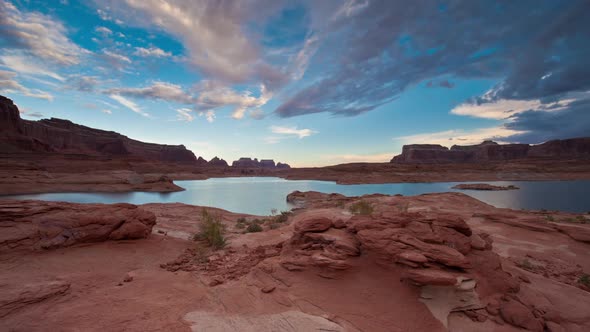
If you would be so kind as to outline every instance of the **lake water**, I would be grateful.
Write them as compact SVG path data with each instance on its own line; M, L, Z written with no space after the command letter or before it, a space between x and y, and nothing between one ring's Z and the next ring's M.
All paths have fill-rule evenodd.
M178 202L195 205L216 207L234 212L262 215L269 215L272 208L280 211L292 208L286 201L286 196L293 191L317 191L327 193L338 193L348 196L357 196L376 193L387 194L401 194L406 196L419 194L455 191L462 192L497 207L538 210L543 209L576 212L590 212L590 180L562 181L506 181L484 182L496 185L516 185L520 190L498 191L476 191L451 189L459 182L431 183L407 183L342 185L326 181L298 180L289 180L267 177L238 177L236 178L214 178L205 180L177 181L174 182L187 190L182 192L164 193L133 192L129 193L57 193L5 196L0 198L21 199L32 199L86 203L115 203L124 202L133 204Z

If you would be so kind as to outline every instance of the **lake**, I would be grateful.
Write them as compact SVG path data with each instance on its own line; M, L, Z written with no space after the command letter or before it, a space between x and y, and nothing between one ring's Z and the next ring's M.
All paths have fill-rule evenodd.
M342 185L327 181L299 180L288 180L271 177L237 177L235 178L214 178L205 180L175 181L175 183L187 190L181 192L163 193L131 192L127 193L54 193L4 196L0 198L21 199L31 199L85 203L118 203L122 202L135 204L179 202L189 204L215 207L234 212L261 215L269 215L272 209L283 211L293 207L286 202L286 195L294 191L317 191L327 193L338 193L348 196L357 196L376 193L387 194L401 194L407 196L426 193L449 192L462 192L494 206L521 209L538 210L543 209L576 212L590 212L590 180L562 181L505 181L483 182L461 182L462 183L488 183L501 186L516 185L520 190L492 191L457 190L451 188L459 182L370 184Z

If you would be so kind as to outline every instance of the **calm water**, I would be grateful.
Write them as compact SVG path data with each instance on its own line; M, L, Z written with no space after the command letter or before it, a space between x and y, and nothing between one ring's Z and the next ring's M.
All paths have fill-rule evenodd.
M217 178L205 180L185 181L174 181L187 191L171 193L147 193L143 192L121 193L59 193L7 196L1 198L32 199L86 203L110 203L125 202L134 204L179 202L196 205L216 207L234 212L262 215L269 215L272 208L280 211L292 208L286 201L286 195L293 191L317 191L327 193L338 193L350 196L357 196L376 193L389 194L416 195L426 193L446 192L460 190L450 189L458 182L436 183L407 183L385 184L340 185L333 182L304 180L288 180L277 178L252 177L248 178ZM497 207L505 207L517 209L536 209L559 210L575 212L590 212L590 180L579 181L541 181L537 182L507 181L485 182L503 186L516 185L520 190L500 191L460 191Z

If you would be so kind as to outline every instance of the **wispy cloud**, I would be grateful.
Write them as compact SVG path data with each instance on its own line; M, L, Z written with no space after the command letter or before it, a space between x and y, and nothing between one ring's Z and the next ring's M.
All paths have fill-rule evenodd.
M482 143L485 140L493 140L502 143L507 143L504 139L521 132L500 126L498 127L481 128L470 130L451 130L403 136L393 138L393 140L398 141L403 144L439 144L443 146L462 145L470 145Z
M20 55L0 55L0 61L4 66L20 73L24 73L37 76L47 76L59 81L65 81L64 77L54 72L49 70L44 66L36 61L31 57Z
M163 57L168 57L172 55L170 52L167 52L157 47L143 48L145 47L136 47L135 55L143 57L154 57L158 58Z
M177 117L180 121L191 122L194 120L194 117L192 113L192 110L186 108L176 109L177 115Z
M317 131L314 131L310 129L298 129L295 125L295 127L273 126L271 126L270 129L272 133L277 134L289 136L295 136L299 138L300 139L310 136L317 133Z
M129 100L122 96L113 94L109 96L111 98L134 112L139 114L145 117L150 117L150 115L142 110L137 104Z
M35 89L30 89L20 84L16 79L17 74L13 72L0 70L0 91L11 93L9 92L19 93L25 96L34 98L43 99L50 101L54 99L53 95L52 95L47 92Z
M27 54L31 55L56 63L64 65L72 65L80 63L80 55L88 52L70 40L67 36L67 29L60 21L39 12L24 12L19 10L9 2L0 0L0 29L2 32L3 48L7 46L12 48L19 49Z

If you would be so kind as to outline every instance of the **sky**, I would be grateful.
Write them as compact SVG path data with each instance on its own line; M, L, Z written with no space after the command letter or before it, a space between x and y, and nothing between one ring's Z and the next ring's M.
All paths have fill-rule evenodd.
M539 143L553 139L590 136L590 0L449 1L361 0L79 0L0 0L0 93L14 100L25 119L61 118L95 128L115 131L134 139L164 144L182 144L207 160L218 156L230 162L244 156L286 162L294 166L319 166L358 161L386 162L401 151L403 144L429 143L447 146L474 144L489 139L505 143Z

